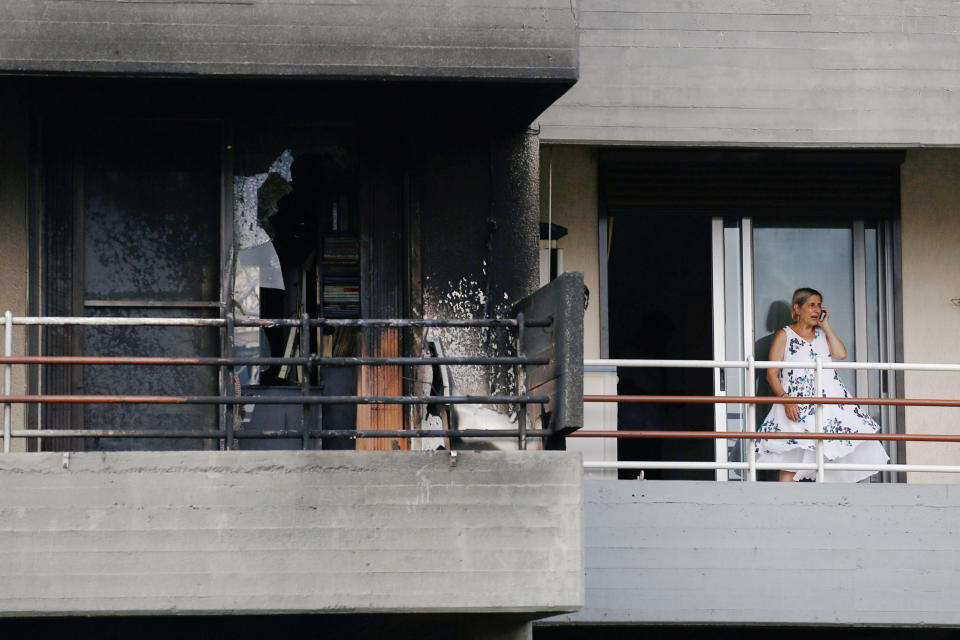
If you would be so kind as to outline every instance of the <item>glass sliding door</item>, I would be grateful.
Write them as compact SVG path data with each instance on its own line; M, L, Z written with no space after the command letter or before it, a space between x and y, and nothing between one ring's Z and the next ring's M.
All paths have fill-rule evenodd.
M744 288L745 277L749 282L750 274L743 271L750 266L750 253L743 251L742 233L749 233L749 220L744 227L739 219L726 219L717 217L713 219L714 317L714 360L743 359L745 355L744 347L748 335L752 335L752 324L749 315L744 316L744 309L749 308L750 292ZM737 396L747 394L746 370L738 368L717 369L714 379L714 395L722 396L726 395ZM725 405L717 404L715 412L715 427L717 431L742 431L747 408L742 405ZM721 461L740 461L744 459L744 441L738 440L718 441L716 443L716 460ZM742 479L742 472L719 469L716 473L716 480Z
M800 287L810 287L821 291L824 297L823 304L831 313L830 323L847 346L849 360L857 360L855 327L853 234L851 226L832 227L796 226L789 223L772 225L756 222L753 230L755 359L766 360L775 332L792 322L790 300L793 291ZM851 370L841 370L840 375L851 394L856 394L856 375ZM759 376L757 391L762 395L771 395L764 376Z
M220 127L217 123L198 121L111 121L86 127L80 162L78 233L82 267L76 275L82 282L84 316L212 318L220 315ZM216 328L90 326L82 331L83 354L93 356L158 356L189 357L219 355L219 337ZM218 374L209 367L89 365L82 368L83 393L95 395L126 394L135 395L210 396L218 394ZM166 404L154 405L90 404L82 408L85 428L125 430L156 429L189 430L218 428L218 411L211 405ZM213 439L87 438L86 448L98 450L181 450L214 447Z

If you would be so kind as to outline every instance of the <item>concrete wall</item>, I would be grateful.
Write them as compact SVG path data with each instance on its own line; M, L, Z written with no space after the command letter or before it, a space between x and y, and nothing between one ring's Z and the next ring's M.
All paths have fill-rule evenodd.
M0 513L4 524L0 531L0 593L0 615L298 613L520 613L534 615L578 609L583 603L582 478L580 455L563 452L461 452L454 463L448 453L376 452L220 452L12 454L0 456Z
M955 145L960 143L960 106L956 97L960 84L960 4L950 0L650 0L579 0L580 42L580 82L542 115L541 121L544 141L605 144L913 145Z
M0 70L7 72L120 73L156 73L194 75L352 77L424 77L502 79L553 78L575 81L577 69L577 32L569 0L534 0L493 4L483 0L438 3L426 0L376 0L361 3L257 0L242 3L227 1L153 3L88 0L44 4L26 0L0 0Z
M583 273L584 281L590 292L590 302L584 313L584 357L588 359L600 358L600 320L601 294L599 278L598 183L598 161L596 149L578 146L542 145L541 150L540 173L540 220L545 223L549 220L568 229L568 235L556 241L557 247L563 250L563 266L565 271L578 271ZM598 461L616 460L617 445L615 439L568 439L567 450L582 452L585 460ZM584 424L586 429L617 430L617 405L610 403L592 403L584 405ZM616 370L592 371L585 372L584 389L586 394L615 394L617 382ZM588 477L615 477L616 471L585 471Z
M917 485L734 483L668 481L585 481L587 600L582 611L549 619L545 623L657 623L845 625L958 625L960 618L956 603L960 595L960 488L952 485Z
M908 362L937 362L960 363L960 304L954 301L960 298L960 150L915 150L909 152L902 168L902 236L904 360ZM905 374L905 397L960 399L960 373L910 372ZM906 408L906 431L913 433L960 433L960 409L917 407ZM907 462L919 464L960 464L960 446L925 443L907 443ZM909 482L960 482L957 474L909 473Z
M9 310L15 315L27 315L28 268L28 141L29 123L25 99L23 93L0 86L0 315ZM26 393L25 366L13 367L13 393ZM25 333L21 327L14 332L14 355L23 355L25 348ZM13 428L23 428L25 414L23 405L13 406ZM23 450L23 443L15 440L14 445Z
M590 304L584 313L584 358L600 358L600 298L598 242L598 200L597 187L598 171L596 150L582 147L543 145L541 149L540 172L540 222L547 222L552 208L552 222L568 228L569 234L557 241L557 247L563 250L563 266L565 271L581 271L584 275L584 283L590 291Z

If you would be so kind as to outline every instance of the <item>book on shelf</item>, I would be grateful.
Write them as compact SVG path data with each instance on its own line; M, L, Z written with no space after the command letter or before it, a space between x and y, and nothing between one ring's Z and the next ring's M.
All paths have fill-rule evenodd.
M324 236L320 264L320 282L321 312L324 317L333 318L355 318L360 316L360 245L358 236L344 234Z

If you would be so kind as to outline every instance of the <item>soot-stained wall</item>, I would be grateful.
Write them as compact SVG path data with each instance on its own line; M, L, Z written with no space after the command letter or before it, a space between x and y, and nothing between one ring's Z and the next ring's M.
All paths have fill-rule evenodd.
M420 205L420 241L423 311L425 317L471 318L509 316L511 304L535 290L537 284L538 200L538 148L536 135L528 131L437 141L424 145L422 161L423 177ZM446 330L438 332L449 355L505 355L509 348L505 335L474 330ZM497 390L511 381L488 371L459 368L453 373L457 393L480 393Z
M209 120L227 132L245 122L285 131L290 122L342 122L353 128L364 173L364 196L357 211L372 211L369 232L383 243L393 243L389 257L377 250L376 287L366 287L381 302L389 295L397 303L390 308L367 309L368 314L463 318L509 316L512 304L537 288L538 203L538 137L517 120L531 109L519 103L546 99L536 86L512 85L509 96L495 89L439 83L431 87L396 83L383 85L246 82L231 85L210 81L154 81L129 79L37 79L18 82L50 111L36 116L41 123L60 116L53 97L68 94L77 102L66 124L83 131L88 123L135 113L144 121L159 119ZM503 332L474 331L444 334L448 354L507 354L511 348ZM474 393L507 388L491 383L502 372L456 370L458 392ZM416 340L401 345L406 353L420 351ZM388 190L392 197L388 203L381 196Z

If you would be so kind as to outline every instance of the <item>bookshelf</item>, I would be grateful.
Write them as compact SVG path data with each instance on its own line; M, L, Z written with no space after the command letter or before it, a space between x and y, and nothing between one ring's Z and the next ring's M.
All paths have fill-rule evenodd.
M319 280L321 315L326 318L359 318L361 314L360 291L360 245L358 236L350 234L332 234L323 236Z

